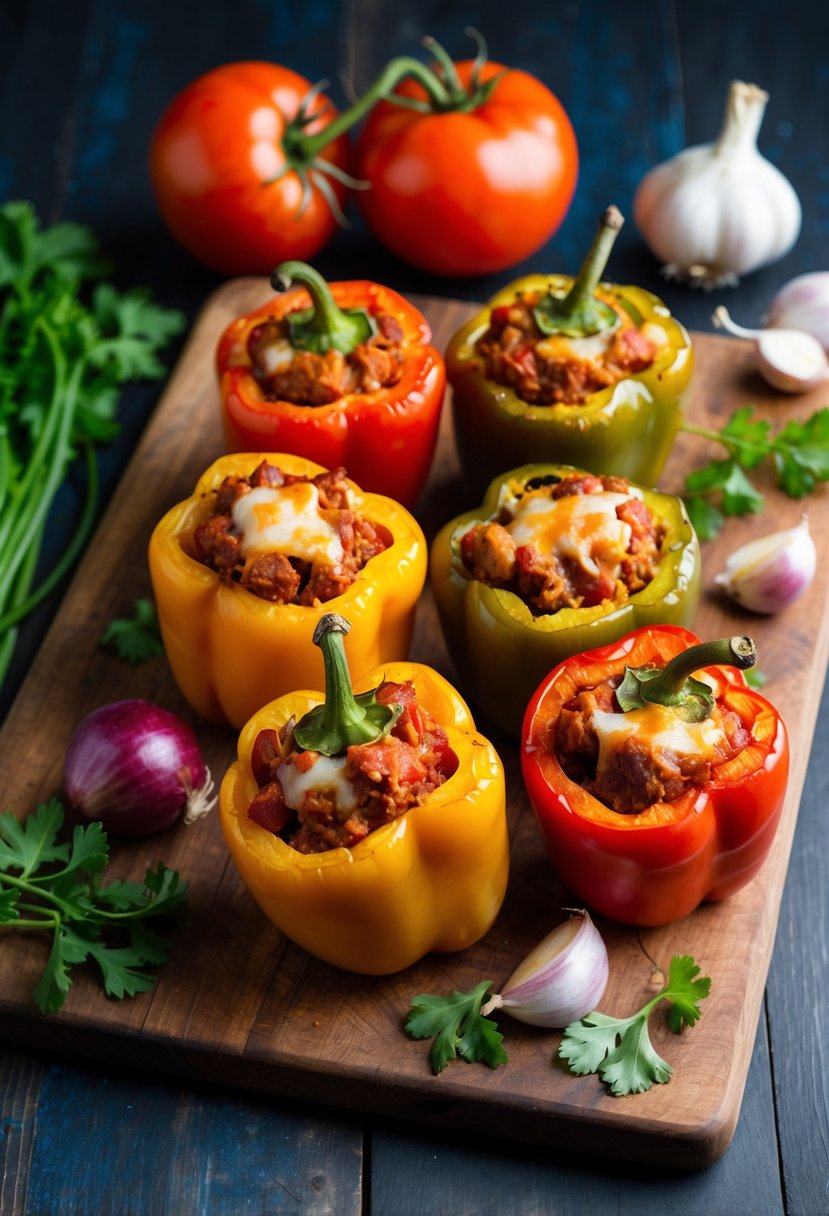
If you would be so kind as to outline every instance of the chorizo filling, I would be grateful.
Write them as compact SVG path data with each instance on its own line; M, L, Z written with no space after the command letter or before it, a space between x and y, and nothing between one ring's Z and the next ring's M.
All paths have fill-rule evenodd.
M251 330L247 348L253 374L266 401L285 401L304 406L318 406L334 403L345 395L374 392L397 383L401 378L403 367L403 331L397 319L387 313L374 317L377 331L368 341L358 344L347 356L334 348L322 354L294 349L289 342L287 322L271 317Z
M310 606L328 601L344 593L370 559L391 546L393 539L388 530L358 514L343 467L310 477L290 474L264 460L248 477L228 476L217 489L209 516L195 527L192 536L182 543L187 553L216 572L224 582L240 586L269 602Z
M561 478L544 478L520 488L516 497L506 497L496 518L475 524L460 537L460 558L471 577L490 586L506 589L518 595L536 615L552 614L563 608L591 607L609 601L619 604L649 584L659 568L666 529L624 478L573 473Z
M613 329L583 338L541 334L532 311L541 298L541 293L519 295L512 304L495 307L491 314L489 327L476 344L476 350L484 361L487 378L513 389L520 398L529 404L550 405L558 403L583 404L591 395L649 367L658 354L658 346L634 324L612 297L604 299L619 315L619 324Z
M566 775L611 809L622 814L638 814L657 803L675 801L691 787L702 788L711 780L712 768L739 753L749 742L751 737L736 713L716 703L710 716L701 722L685 722L672 708L655 704L622 713L614 692L622 677L617 677L590 688L583 688L563 708L549 728L547 746L553 751Z
M412 683L382 682L375 695L379 704L403 706L391 732L378 741L349 747L344 755L330 756L296 748L293 738L293 720L280 730L261 730L254 743L251 760L253 775L260 789L249 806L249 817L303 854L319 853L338 847L350 848L378 828L399 818L426 798L455 772L459 763L443 729L417 701Z

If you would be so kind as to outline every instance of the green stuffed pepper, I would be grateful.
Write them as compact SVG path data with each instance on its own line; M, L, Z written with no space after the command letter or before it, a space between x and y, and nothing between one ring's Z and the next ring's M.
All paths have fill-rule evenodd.
M600 477L568 466L536 464L515 469L492 481L481 506L451 520L435 537L430 556L431 584L443 632L465 696L497 727L514 738L520 733L524 712L532 693L550 670L570 655L611 643L640 625L691 625L700 595L700 547L681 500L614 476Z
M530 460L552 460L603 473L624 476L645 485L655 485L670 452L681 420L681 402L693 371L693 356L689 334L656 296L642 288L599 283L623 218L611 206L602 217L596 238L578 277L534 275L517 281L500 291L483 310L454 336L446 353L447 375L453 390L453 420L457 447L467 484L477 495L499 473Z

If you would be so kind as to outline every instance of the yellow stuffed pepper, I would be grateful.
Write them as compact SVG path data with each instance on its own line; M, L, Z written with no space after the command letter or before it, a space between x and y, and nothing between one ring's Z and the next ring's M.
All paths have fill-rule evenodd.
M163 640L172 672L185 698L202 717L239 728L265 703L296 689L322 685L323 659L311 640L316 621L331 609L346 614L353 625L347 644L348 661L356 677L385 662L407 657L416 606L426 577L427 549L421 529L410 513L391 499L363 492L339 470L328 471L308 459L291 455L247 453L221 457L201 476L193 494L166 513L154 530L149 545L149 565Z
M404 969L430 951L457 952L479 939L491 927L504 898L509 866L503 767L492 745L475 730L468 708L449 683L431 668L415 663L388 663L357 681L353 693L342 644L349 623L335 614L324 615L313 636L325 655L325 694L300 690L271 702L246 723L238 741L238 758L225 775L220 792L220 818L228 848L240 875L267 917L287 936L313 954L344 969L365 974L388 974Z

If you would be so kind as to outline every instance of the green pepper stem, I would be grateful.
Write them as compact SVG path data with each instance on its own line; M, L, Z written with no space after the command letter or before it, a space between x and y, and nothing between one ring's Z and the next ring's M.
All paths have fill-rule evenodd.
M688 677L695 671L705 666L728 665L744 669L750 668L756 661L756 648L753 639L747 636L735 636L700 643L681 652L668 662L659 674L647 683L646 700L664 704L674 703L681 696Z
M364 309L341 310L336 303L328 283L313 267L298 261L285 261L276 268L271 277L271 284L275 291L285 291L297 284L304 286L311 298L312 309L289 313L286 319L289 329L291 343L294 347L324 353L332 347L347 355L359 344L368 340L376 331L376 323Z
M349 746L374 742L389 732L400 713L400 706L377 704L375 690L355 698L342 639L350 631L351 623L336 613L327 613L320 618L313 635L313 643L322 649L325 677L325 701L302 717L294 729L295 742L303 749L316 751L328 756L343 754Z
M624 218L616 205L610 205L600 218L598 229L587 255L569 292L562 302L562 312L573 313L582 308L592 297L606 267L615 241L624 223Z
M612 205L602 214L597 232L579 272L566 296L557 296L550 291L540 299L533 309L533 315L540 332L545 335L560 334L570 337L583 337L610 329L619 323L618 314L610 305L597 298L594 293L604 271L613 245L624 221L619 209Z

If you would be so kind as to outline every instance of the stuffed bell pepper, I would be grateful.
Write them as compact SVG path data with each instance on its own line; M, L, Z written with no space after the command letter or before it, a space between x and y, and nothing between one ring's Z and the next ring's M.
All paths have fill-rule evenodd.
M615 477L600 477L566 466L538 464L520 467L491 482L482 506L453 519L435 536L430 555L431 583L443 631L463 688L473 705L502 730L517 738L530 696L544 676L563 659L590 646L614 641L636 626L655 623L691 624L700 594L700 547L681 500Z
M419 311L391 289L366 281L327 283L314 269L297 261L280 265L271 279L278 296L230 324L221 338L216 352L227 451L273 450L296 453L330 468L341 464L364 490L388 495L410 508L417 500L427 479L435 449L445 384L445 367L441 355L430 344L431 330Z
M457 952L479 939L491 927L504 898L509 864L503 767L491 744L477 733L465 703L438 672L417 663L387 663L352 686L342 643L350 623L334 613L322 616L314 635L325 661L325 693L298 690L276 700L255 714L240 733L237 759L224 777L220 794L220 821L235 866L264 913L284 934L316 956L345 969L366 974L389 974L405 968L430 951Z
M478 493L502 471L530 460L549 460L576 465L594 472L619 475L649 486L655 485L672 447L680 422L681 400L691 378L693 360L689 334L656 296L636 286L618 286L599 282L623 217L613 206L603 216L596 238L578 277L535 275L516 281L498 293L483 310L455 335L447 351L447 374L453 390L453 419L458 452L468 485Z
M591 908L617 921L638 926L660 926L687 916L704 900L723 900L753 878L772 846L786 791L789 761L786 729L772 705L746 682L741 670L754 663L754 644L749 637L702 643L686 629L666 626L636 630L616 644L575 656L558 666L539 687L528 708L523 731L522 765L525 782L554 867L565 884Z
M294 454L246 454L221 457L201 477L192 496L172 508L155 527L149 545L149 564L163 640L174 677L187 700L203 717L238 728L265 703L297 688L319 686L323 675L322 657L311 640L315 623L329 609L347 613L353 625L347 644L352 671L359 676L381 663L407 657L416 605L425 581L428 554L423 533L413 517L394 500L364 492L338 468L329 471Z

